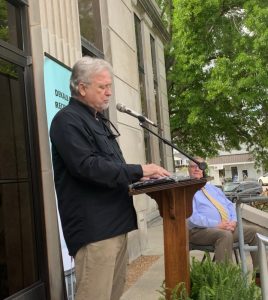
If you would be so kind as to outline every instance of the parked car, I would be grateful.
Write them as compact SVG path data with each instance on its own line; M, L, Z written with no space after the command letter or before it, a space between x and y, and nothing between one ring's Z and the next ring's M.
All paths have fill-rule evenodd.
M223 186L221 185L216 185L214 186L220 189L223 190Z
M240 200L241 198L245 198L254 196L258 196L263 192L262 187L258 181L244 181L240 182L227 182L223 187L223 191L228 199L234 202L236 201L239 196Z
M258 182L262 185L268 185L268 173L265 173L264 175L258 178Z

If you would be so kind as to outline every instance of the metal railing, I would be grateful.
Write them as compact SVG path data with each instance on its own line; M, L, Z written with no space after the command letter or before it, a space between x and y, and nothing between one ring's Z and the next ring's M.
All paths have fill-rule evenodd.
M238 226L239 242L239 248L241 260L242 270L245 275L247 272L246 258L245 251L257 251L259 247L255 246L250 246L246 244L245 245L244 239L243 226L242 221L241 204L249 204L253 202L264 202L262 203L268 202L268 197L266 196L256 196L252 197L244 198L242 199L238 198L236 202L236 209Z
M67 298L69 300L73 300L76 298L74 297L75 291L75 286L76 282L75 277L75 268L73 268L64 272L65 276L65 282L66 286Z
M262 300L268 300L268 286L266 282L268 278L268 274L267 259L266 252L268 244L268 237L257 233L258 241L258 250L260 269L261 286L262 294Z
M261 234L257 233L258 241L258 248L260 266L261 280L261 284L262 300L268 300L268 274L267 259L266 252L268 244L268 237Z

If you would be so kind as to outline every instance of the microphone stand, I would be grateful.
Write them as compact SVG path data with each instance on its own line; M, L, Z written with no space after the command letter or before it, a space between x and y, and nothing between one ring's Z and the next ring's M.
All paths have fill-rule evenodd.
M176 150L188 158L192 161L196 163L201 170L203 171L207 168L207 164L204 162L200 162L196 160L192 157L186 153L182 150L177 147L169 141L162 137L158 134L156 133L152 130L144 125L145 119L141 118L138 118L140 122L139 123L140 126L148 131L160 139L163 143L168 145L172 148Z

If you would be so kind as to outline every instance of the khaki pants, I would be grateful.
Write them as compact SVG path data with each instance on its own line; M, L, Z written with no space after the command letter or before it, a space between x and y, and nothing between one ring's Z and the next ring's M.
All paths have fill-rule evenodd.
M194 228L189 231L189 241L194 244L201 245L214 245L215 249L215 261L224 261L225 259L232 260L233 244L234 242L238 242L238 229L236 228L234 232L216 228ZM257 246L257 238L256 233L258 232L258 228L255 226L247 225L243 225L244 236L244 240L246 244ZM258 257L257 252L251 252L252 261L254 269L258 269Z
M75 299L78 300L119 300L123 292L124 288L126 274L127 260L127 235L125 234L113 238L89 244L79 249L75 257L76 292Z

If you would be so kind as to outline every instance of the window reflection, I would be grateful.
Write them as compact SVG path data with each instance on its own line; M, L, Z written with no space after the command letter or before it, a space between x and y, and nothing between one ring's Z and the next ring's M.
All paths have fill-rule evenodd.
M18 78L18 75L17 68L14 64L10 64L10 63L4 60L0 59L0 77L2 73L4 75L9 75L9 76L14 78Z
M0 115L0 139L1 143L0 152L0 179L19 179L28 177L26 150L25 122L24 119L25 116L23 102L21 98L21 82L23 79L23 69L15 66L15 65L0 59L0 102L1 106Z
M84 38L91 43L97 48L102 51L103 50L102 43L101 23L100 16L99 1L95 0L78 0L79 11L80 29L82 37Z
M0 184L0 270L0 299L3 299L34 283L37 279L35 248L35 244L33 236L33 222L31 200L28 183L9 183L9 184Z
M0 112L0 300L4 299L21 290L29 286L38 280L38 276L36 258L36 244L34 228L32 189L32 183L29 170L30 162L27 138L26 115L23 73L23 68L17 66L4 60L0 59L0 103L1 107Z
M7 1L5 0L0 0L0 39L17 47L21 49L23 48L21 26L19 9Z
M157 124L159 125L158 130L158 135L162 137L164 137L163 135L161 117L161 107L159 98L158 85L157 63L156 60L156 47L154 38L150 35L151 57L152 59L153 81L154 83L154 98L156 106L156 110ZM160 165L164 167L164 144L158 140L160 159Z
M138 68L139 76L139 81L140 93L142 110L142 114L147 115L148 110L147 109L146 93L145 76L144 66L143 49L142 39L141 22L139 18L135 15L134 14L135 32L137 51ZM148 163L152 161L151 149L150 140L150 135L149 133L146 129L144 132L145 154L146 158L146 162Z

